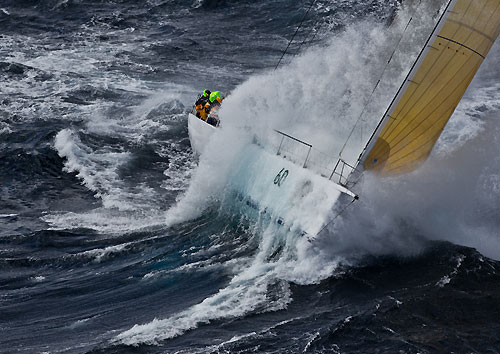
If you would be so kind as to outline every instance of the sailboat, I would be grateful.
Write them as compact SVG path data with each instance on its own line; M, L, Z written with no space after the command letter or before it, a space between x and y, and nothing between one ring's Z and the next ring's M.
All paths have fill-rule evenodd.
M231 177L231 186L242 204L256 210L261 214L268 214L279 223L314 238L348 205L359 198L354 191L362 173L373 172L382 177L403 174L417 169L429 156L435 144L486 56L500 33L500 0L450 0L404 81L355 162L349 163L339 156L328 168L314 156L314 150L312 145L284 132L276 131L275 150L271 152L259 144L259 139L248 149ZM194 149L201 149L200 136L206 131L205 137L214 133L214 128L190 116L188 123L191 142Z

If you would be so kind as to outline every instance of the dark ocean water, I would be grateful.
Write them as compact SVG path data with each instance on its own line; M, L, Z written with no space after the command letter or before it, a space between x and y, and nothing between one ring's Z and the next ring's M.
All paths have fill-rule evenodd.
M249 352L394 353L500 353L500 179L499 140L500 84L498 44L492 51L423 172L400 181L366 181L365 200L341 220L321 242L312 245L296 239L275 227L260 228L242 212L226 213L216 199L197 216L167 225L166 213L177 204L189 186L199 163L189 144L186 117L197 94L207 87L229 92L249 79L270 74L310 4L293 0L261 1L203 0L92 1L78 0L0 0L0 353L245 353ZM311 58L323 54L338 71L319 64L319 76L337 75L335 87L349 84L338 97L333 86L311 89L319 107L324 93L329 101L350 105L345 99L369 91L370 84L363 86L356 57L366 58L363 66L381 66L372 54L392 46L384 38L394 36L398 15L407 16L397 1L368 0L358 1L320 0L315 3L284 60L282 70L294 87L308 84L302 74L315 65ZM418 12L423 24L416 36L424 38L441 5L423 3ZM407 67L418 48L418 40L403 47L402 67ZM370 42L357 47L348 39L360 32ZM205 188L218 176L215 165ZM306 54L298 65L288 63ZM336 60L344 55L348 64ZM319 120L310 124L321 128Z

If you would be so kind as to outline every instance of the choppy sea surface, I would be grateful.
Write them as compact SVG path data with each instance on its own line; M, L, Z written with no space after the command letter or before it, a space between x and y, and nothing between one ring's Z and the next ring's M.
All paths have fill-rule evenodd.
M388 180L367 177L361 188L361 198L314 243L275 225L254 220L246 211L227 205L224 186L230 169L247 140L222 134L199 159L190 148L186 118L198 93L206 88L231 93L220 112L230 133L244 127L242 134L263 136L277 128L313 143L334 156L367 103L361 127L347 147L346 156L355 156L392 97L445 5L435 1L319 0L313 3L293 0L140 0L0 0L0 353L376 353L500 353L500 329L500 44L496 43L440 139L429 161L416 173ZM397 50L374 96L369 97L397 43ZM277 70L275 65L306 14L305 20ZM413 25L403 31L411 16Z

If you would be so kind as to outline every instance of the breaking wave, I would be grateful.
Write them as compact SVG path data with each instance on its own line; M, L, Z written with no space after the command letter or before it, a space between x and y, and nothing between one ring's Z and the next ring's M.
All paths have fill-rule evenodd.
M462 178L457 179L447 188L442 188L443 181L449 181L447 173L468 174L454 164L453 155L467 149L483 129L488 112L500 109L494 94L499 88L482 82L479 75L456 113L457 121L448 128L440 142L436 155L421 171L404 178L381 181L373 176L367 176L364 183L361 202L331 227L328 234L313 243L271 225L260 231L258 252L241 268L236 269L229 284L202 302L170 317L135 326L117 336L112 343L129 345L152 344L181 335L189 330L222 318L229 318L285 308L292 301L287 283L312 284L340 273L343 265L353 264L363 256L388 254L415 255L422 251L429 239L446 240L477 247L488 255L498 257L499 242L495 239L494 246L481 244L484 240L463 240L460 235L470 235L472 230L460 222L452 227L440 227L437 210L449 210L448 221L459 219L463 210L449 207L457 204L453 192L466 187ZM365 104L369 103L361 129L344 154L348 159L357 158L367 133L378 121L371 117L380 117L400 83L435 20L429 13L438 13L422 6L416 9L417 14L412 33L419 33L408 37L388 69L384 82L371 101L367 101L391 51L413 9L402 9L390 29L382 24L366 21L353 25L333 38L326 47L312 48L285 67L253 77L233 91L225 101L220 114L223 123L202 155L186 192L175 206L166 212L168 225L199 217L208 206L221 201L234 167L256 135L264 140L277 128L304 140L313 142L319 150L337 154ZM272 287L277 300L270 300L268 293ZM208 177L211 182L209 189L203 183ZM488 103L475 103L478 97ZM466 198L463 204L473 203Z

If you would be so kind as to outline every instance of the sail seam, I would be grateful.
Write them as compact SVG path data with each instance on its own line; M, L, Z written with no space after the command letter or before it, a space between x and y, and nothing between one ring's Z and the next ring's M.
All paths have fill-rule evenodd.
M416 123L416 128L423 124L426 119L417 119L427 107L423 107L419 112L417 112L413 120L407 123L406 126ZM397 142L394 143L395 148L403 141L413 132L409 132L405 135L401 136L400 133L394 135L394 139L400 138ZM451 97L453 93L451 93L441 101L441 104L439 104L428 114L430 115L434 114L435 111L439 109L440 105ZM401 150L401 146L399 149L394 149L392 153L394 155ZM461 71L463 67L468 63L466 61L457 71L457 73ZM445 84L448 85L455 79L452 78ZM467 80L468 76L460 82L460 85ZM434 100L431 102L435 102Z
M474 76L474 69L472 69L468 75L460 82L458 87L451 93L441 101L441 104L449 99L453 96L453 92L457 91L464 83L471 81ZM402 143L412 132L402 137L395 145L395 147ZM433 114L439 109L441 105L437 105L426 117L427 117ZM393 150L393 155L396 155L402 150L403 146ZM426 134L424 134L429 128L424 131L420 132L420 134L413 138L417 139ZM417 124L416 128L421 126L425 121L425 117ZM403 155L394 160L393 163L398 161L407 156L408 155ZM429 139L420 145L420 147L425 145L429 141L433 139ZM411 152L407 154L414 153Z
M440 38L444 39L459 45L471 51L480 56L484 59L485 59L485 56L484 56L480 53L473 49L461 43L446 37L438 35L437 37Z
M459 25L472 31L477 33L486 38L493 43L495 40L491 37L484 33L478 30L473 27L466 24L462 22L450 19L448 21Z
M421 93L417 92L413 92L409 97L414 101L413 103L410 99L401 107L397 116L401 115L403 116L413 109L417 105L419 100L425 95L425 91ZM386 124L388 125L382 131L386 137L386 139L391 137L399 126ZM432 86L440 76L447 66L444 66L436 75L435 73L435 78L428 85L428 87ZM443 55L444 51L442 51L439 55L434 61L434 63L440 60ZM432 68L429 68L429 71L425 73L424 77L428 76L432 70ZM407 122L405 126L412 124L413 120ZM420 95L415 99L412 98L416 95ZM448 62L452 60L454 58L450 58Z

